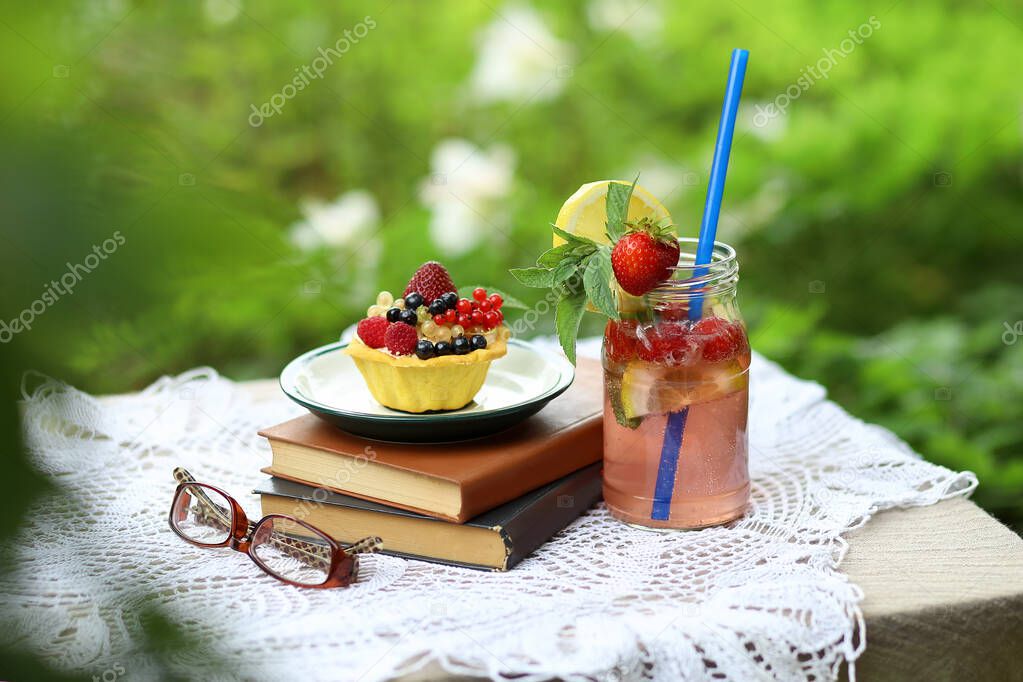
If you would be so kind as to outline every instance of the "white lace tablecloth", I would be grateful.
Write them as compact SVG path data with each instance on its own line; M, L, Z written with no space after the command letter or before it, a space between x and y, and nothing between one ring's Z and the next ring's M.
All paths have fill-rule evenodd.
M927 504L973 491L976 477L926 463L887 431L858 421L827 400L820 385L795 379L770 362L754 356L750 407L752 510L745 519L730 527L663 535L634 529L611 520L602 505L592 510L509 573L488 573L376 555L365 559L361 582L349 589L305 590L276 583L237 552L192 548L171 533L166 519L173 488L171 468L178 465L234 494L257 517L259 502L250 492L271 456L257 429L302 413L282 396L257 404L237 385L204 368L162 380L131 398L99 400L58 382L36 380L26 389L25 424L28 444L37 466L54 478L66 493L43 503L20 537L16 570L0 578L0 596L25 647L50 657L57 666L94 676L112 672L132 680L158 677L156 662L131 653L142 638L139 614L155 605L206 647L169 663L185 678L333 679L382 680L438 663L452 673L525 679L670 680L834 679L842 659L854 660L865 647L860 592L838 569L846 547L842 534L865 523L879 509ZM593 339L580 347L592 356L597 346Z

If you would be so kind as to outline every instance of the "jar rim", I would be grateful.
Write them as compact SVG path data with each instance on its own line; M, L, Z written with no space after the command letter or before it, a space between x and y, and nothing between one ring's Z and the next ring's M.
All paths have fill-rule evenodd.
M647 294L656 298L676 299L699 295L718 294L733 288L737 282L739 268L735 248L721 241L714 241L710 265L695 265L696 249L699 239L689 237L678 237L680 252L678 263L670 268L672 273L669 278Z

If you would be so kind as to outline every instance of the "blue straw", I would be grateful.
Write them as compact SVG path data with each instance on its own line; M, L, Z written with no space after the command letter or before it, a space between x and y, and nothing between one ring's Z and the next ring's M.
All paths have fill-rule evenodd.
M735 124L749 53L743 49L733 49L731 61L709 181L705 205L698 241L695 262L696 266L707 265L711 263ZM691 300L689 308L689 319L695 321L702 317L703 293L697 292ZM707 275L708 268L697 267L694 271L694 277Z
M678 460L688 412L688 406L680 411L669 413L667 420L651 510L651 519L664 521L669 519L671 501L673 496Z
M704 212L700 230L695 261L695 266L707 266L711 262L733 134L749 53L743 49L733 49L725 95L716 143ZM668 414L651 509L651 520L668 520L677 472L677 466L689 410L688 406L679 411ZM689 317L693 322L702 317L703 293L698 293L690 300ZM704 276L709 269L705 267L695 267L694 277Z

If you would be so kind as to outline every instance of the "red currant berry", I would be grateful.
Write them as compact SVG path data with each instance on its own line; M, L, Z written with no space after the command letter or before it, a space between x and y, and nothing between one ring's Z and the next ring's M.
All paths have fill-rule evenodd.
M504 318L503 316L503 312L500 310L496 310L495 313L497 314L499 323L503 323Z
M456 303L457 312L463 314L470 314L472 309L472 303L467 299L464 298L459 300L457 304Z
M501 321L498 312L492 311L485 313L485 325L488 329L492 329L498 326Z
M457 324L465 328L471 325L471 319L469 315L459 314L457 317Z
M503 304L503 298L499 294L495 293L489 296L488 300L494 310L499 310Z
M484 318L484 313L479 310L474 310L470 317L473 324L478 325L483 324Z
M435 315L433 318L434 323L438 326L442 326L446 324L446 319L445 315Z
M481 302L487 298L487 293L485 289L480 287L473 290L472 294L474 299Z
M478 307L480 311L484 313L488 312L492 310L492 303L488 300L484 300L480 302Z
M451 324L455 322L457 317L457 313L456 313L455 309L450 309L445 312L444 317L446 323Z

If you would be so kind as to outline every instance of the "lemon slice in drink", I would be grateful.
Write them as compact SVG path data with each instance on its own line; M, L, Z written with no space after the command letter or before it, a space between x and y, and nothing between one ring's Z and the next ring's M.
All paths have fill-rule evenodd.
M621 378L621 399L622 410L625 418L631 420L643 417L647 412L646 406L648 393L650 389L650 382L645 370L634 364L627 367Z
M631 186L631 182L603 180L584 184L566 200L558 214L555 224L566 232L586 237L598 243L609 243L605 233L607 219L605 204L608 187L612 182ZM632 194L627 217L627 221L637 221L644 217L648 217L655 221L670 216L668 210L647 190L637 184ZM557 246L565 242L558 235L553 235L553 245Z

